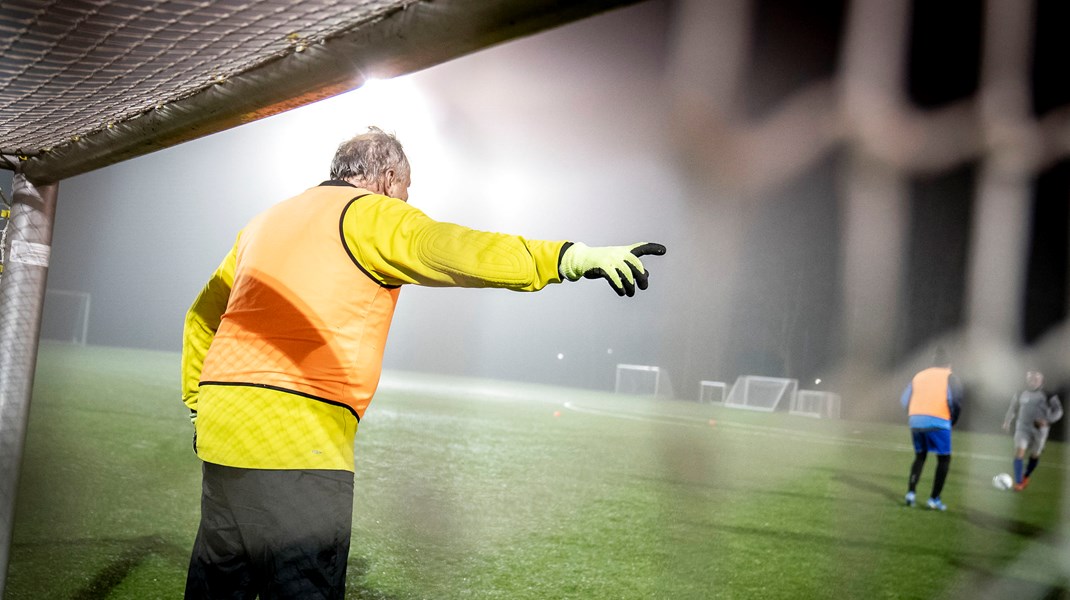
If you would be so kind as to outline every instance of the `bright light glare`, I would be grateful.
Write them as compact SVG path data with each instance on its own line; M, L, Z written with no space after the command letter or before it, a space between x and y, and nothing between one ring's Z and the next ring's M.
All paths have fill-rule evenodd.
M360 88L274 117L281 130L272 136L279 143L271 145L273 165L265 170L264 175L274 175L285 180L279 182L280 187L299 191L327 178L331 159L340 143L373 125L396 135L403 145L413 168L413 182L409 196L424 199L418 192L422 181L430 189L449 187L449 180L458 170L450 161L451 153L444 150L436 111L432 103L409 75L386 80L370 79Z
M545 204L546 189L532 184L534 178L529 168L522 164L504 164L497 162L497 158L492 158L485 164L482 185L472 186L466 200L470 214L466 223L474 228L497 229L514 232L531 232L533 223L541 216L540 210Z

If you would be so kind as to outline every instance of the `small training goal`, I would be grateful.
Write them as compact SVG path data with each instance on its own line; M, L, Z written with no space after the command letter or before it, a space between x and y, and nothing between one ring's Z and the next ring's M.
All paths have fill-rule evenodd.
M728 407L739 408L759 411L772 412L778 410L782 407L790 407L794 402L798 387L798 381L794 379L780 378L751 375L738 376L723 404Z
M91 296L88 292L54 289L46 289L41 328L41 339L47 339L86 346L91 302Z
M726 383L720 381L700 380L699 402L704 403L717 404L721 405L725 404L728 392Z
M673 398L673 390L670 377L665 369L657 366L628 364L617 364L614 389L615 393L663 398Z
M837 419L841 418L841 397L836 393L814 390L799 390L796 394L790 410L790 414L820 418L826 418Z

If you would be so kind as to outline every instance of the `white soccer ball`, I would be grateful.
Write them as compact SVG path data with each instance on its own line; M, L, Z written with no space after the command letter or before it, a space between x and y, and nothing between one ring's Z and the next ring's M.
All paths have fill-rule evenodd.
M1013 480L1010 474L1006 473L1000 473L992 478L993 486L1001 490L1009 490L1013 485Z

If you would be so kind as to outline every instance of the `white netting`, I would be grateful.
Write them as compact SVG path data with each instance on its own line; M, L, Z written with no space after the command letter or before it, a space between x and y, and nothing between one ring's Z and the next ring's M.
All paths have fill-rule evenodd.
M641 395L654 397L669 398L673 397L673 392L671 380L666 370L658 366L625 364L617 364L616 369L614 392L620 394Z
M195 0L147 0L112 2L56 2L52 0L5 0L0 15L0 111L4 125L0 130L0 154L33 153L56 147L172 101L183 98L253 67L304 48L345 30L411 4L414 0L363 0L357 3L334 0L263 0L256 2L226 3Z
M87 292L53 289L46 289L40 338L76 344L86 345L87 341L91 304L91 295Z
M725 406L759 411L770 412L777 410L783 406L788 406L793 402L798 386L798 381L794 379L767 377L751 375L739 376L725 400Z
M876 387L902 353L897 343L909 271L912 181L971 165L977 166L971 201L960 321L947 334L957 354L978 362L1021 355L1033 203L1032 185L1038 176L1070 155L1070 106L1064 101L1036 109L1037 60L1054 60L1052 47L1039 44L1043 12L1056 4L993 0L981 5L975 89L934 108L920 107L909 94L910 60L927 60L912 56L913 22L924 4L907 0L850 0L837 38L837 58L827 74L807 80L760 114L749 110L755 94L749 86L757 34L755 15L760 4L749 0L684 0L679 6L673 60L674 123L698 189L717 200L709 219L696 217L695 236L702 235L703 250L722 257L743 252L743 213L764 211L777 197L777 191L802 177L838 152L840 226L836 331L842 340L843 362L833 368L846 371L844 397L863 397ZM717 280L725 296L704 295L700 308L727 315L719 330L701 332L708 340L726 336L731 328L730 295L741 276L731 268L740 261L724 260L706 276ZM1063 364L1070 331L1065 324L1052 326L1032 352L1055 364ZM1000 386L1009 369L999 368L979 371L977 386ZM852 402L852 411L880 412L875 403Z
M841 402L840 396L834 393L814 390L799 390L796 394L790 409L791 414L821 418L831 418L836 419L840 418Z
M727 387L726 383L718 381L700 380L699 401L701 403L724 404L727 396Z

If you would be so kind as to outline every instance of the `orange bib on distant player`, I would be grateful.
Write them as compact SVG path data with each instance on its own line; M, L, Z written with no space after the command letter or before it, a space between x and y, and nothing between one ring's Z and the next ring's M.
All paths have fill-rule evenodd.
M948 383L951 372L950 368L932 367L919 372L913 379L911 399L909 403L908 412L910 416L925 415L950 420L951 416L948 401Z
M277 389L348 408L360 420L373 396L381 374L384 347L400 288L382 286L362 271L346 247L341 232L341 217L349 204L368 192L348 186L319 186L271 208L254 219L239 235L234 282L222 321L208 351L201 374L201 385L247 385Z

